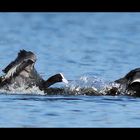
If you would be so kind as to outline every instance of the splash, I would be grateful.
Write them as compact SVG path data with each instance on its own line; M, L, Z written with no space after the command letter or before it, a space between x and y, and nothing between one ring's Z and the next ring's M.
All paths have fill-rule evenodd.
M1 88L0 93L11 94L19 94L36 95L98 95L107 95L108 93L111 94L107 91L111 91L113 87L114 88L119 89L119 85L117 83L106 81L103 79L99 77L90 75L82 75L82 76L77 79L79 80L74 80L65 85L66 86L60 87L53 87L49 88L44 91L41 91L38 87L34 86L30 88L28 87L23 83L19 86L21 87L15 87L15 84L9 86L8 89L9 90L2 89ZM117 93L118 92L114 93L117 94Z
M45 95L45 93L38 88L39 87L34 86L30 88L28 88L25 86L24 85L20 87L15 88L14 85L12 85L7 89L9 90L4 89L0 89L0 93L9 94L20 94L35 95Z
M108 90L112 88L113 87L118 87L118 85L114 83L110 83L109 81L106 81L99 77L95 76L88 75L84 75L82 76L77 80L75 80L66 85L65 91L69 93L70 94L81 95L85 94L83 95L104 95L108 94L106 92L107 88Z
M109 82L111 83L106 84L103 89L99 91L101 94L106 95L117 95L121 93L120 86L121 85L114 82Z

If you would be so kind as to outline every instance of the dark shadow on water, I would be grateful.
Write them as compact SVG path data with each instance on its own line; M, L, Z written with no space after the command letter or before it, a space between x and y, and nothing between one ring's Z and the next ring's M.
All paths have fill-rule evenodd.
M28 95L23 94L17 95L18 94L10 95L4 94L0 94L0 102L18 101L22 100L20 101L41 101L45 102L49 101L53 102L51 101L78 101L100 103L117 103L122 102L120 103L127 102L139 102L140 100L140 98L138 97L126 96L122 95L116 96L106 96L108 95L104 96L105 95L100 96L96 96L80 95L44 95L46 96L30 94Z
M61 101L72 100L83 100L78 97L76 97L66 96L68 97L62 96L48 96L50 97L46 96L48 97L44 96L43 97L41 96L26 96L26 98L24 94L23 96L19 97L20 96L16 97L10 99L13 100L18 100L33 101L59 101L63 100Z

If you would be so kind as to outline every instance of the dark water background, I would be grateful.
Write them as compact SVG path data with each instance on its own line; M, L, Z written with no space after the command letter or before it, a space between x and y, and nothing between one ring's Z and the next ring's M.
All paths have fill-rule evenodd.
M35 66L39 73L46 79L50 76L61 71L68 80L76 80L80 77L85 74L98 77L106 81L113 81L125 75L129 71L140 66L140 13L125 13L0 13L0 75L4 74L1 71L6 65L14 59L20 49L24 49L32 51L36 54L38 59ZM0 98L0 127L140 127L140 98L129 97L125 96L118 96L114 97L110 96L84 96L80 95L76 96L48 96L43 96L38 94L38 91L33 95L21 94L15 95L8 94L1 91ZM56 87L62 87L65 85L61 83L54 85Z

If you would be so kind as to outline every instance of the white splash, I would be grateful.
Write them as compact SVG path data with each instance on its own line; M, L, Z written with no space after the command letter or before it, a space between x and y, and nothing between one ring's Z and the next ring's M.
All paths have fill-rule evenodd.
M104 95L108 94L107 93L107 91L109 91L113 88L111 87L115 88L115 86L118 90L119 92L120 84L113 82L111 82L107 84L103 87L104 88L99 91L99 92ZM117 93L116 92L116 94L117 94Z
M116 83L112 82L108 82L98 77L94 76L84 76L86 75L82 76L77 80L74 80L70 82L63 87L65 92L64 94L75 95L84 95L86 91L86 93L91 93L91 95L97 94L101 95L105 95L108 93L105 91L109 91L113 87L120 88L120 85ZM27 87L26 84L21 83L20 87L15 87L15 84L11 85L8 90L9 91L1 89L0 92L0 93L13 94L27 94L42 95L46 95L48 94L43 92L45 91L41 91L38 87L34 86L30 88ZM57 94L56 92L55 94Z
M68 91L70 95L72 93L70 92L75 93L75 95L80 94L84 95L83 94L84 92L88 92L94 95L94 94L98 95L96 94L101 95L106 95L108 91L112 90L111 89L116 87L118 90L120 87L120 85L116 83L112 82L106 81L99 77L93 76L89 75L91 76L83 75L85 76L81 76L78 80L71 81L67 86L66 84L66 90L67 88L66 92Z
M23 86L16 88L15 87L11 85L8 90L2 89L0 89L0 93L11 94L25 94L29 95L27 94L38 95L45 95L45 93L38 88L39 87L34 86L30 88L25 88L27 87Z
M90 90L91 93L91 91L95 92L94 91L96 92L101 90L106 86L106 82L102 79L98 77L92 76L82 75L84 76L81 76L78 80L74 80L70 82L68 82L70 83L66 85L66 92L68 91L71 95L71 92L77 94L75 95L80 94L84 94L80 92L82 92Z

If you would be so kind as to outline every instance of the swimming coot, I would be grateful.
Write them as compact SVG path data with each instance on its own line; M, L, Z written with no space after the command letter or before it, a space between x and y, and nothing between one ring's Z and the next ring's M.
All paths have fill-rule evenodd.
M120 84L121 91L130 95L139 96L140 96L140 68L135 68L137 69L132 70L127 74L123 77L115 81L115 82Z
M54 84L58 82L61 82L68 83L68 82L65 78L62 73L59 73L52 76L46 80L45 80L41 77L37 71L34 66L37 59L35 54L33 52L24 50L20 50L16 59L9 64L3 71L6 74L0 77L0 88L7 89L7 90L10 89L11 84L14 88L16 88L20 87L24 85L27 88L34 86L40 87L39 88L40 90L44 90Z

